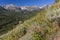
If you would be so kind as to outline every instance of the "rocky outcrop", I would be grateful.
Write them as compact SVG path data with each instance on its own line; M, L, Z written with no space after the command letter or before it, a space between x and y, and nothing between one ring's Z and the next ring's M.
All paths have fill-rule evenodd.
M3 7L6 9L12 11L12 10L15 11L20 11L21 9L21 8L13 4L10 4Z

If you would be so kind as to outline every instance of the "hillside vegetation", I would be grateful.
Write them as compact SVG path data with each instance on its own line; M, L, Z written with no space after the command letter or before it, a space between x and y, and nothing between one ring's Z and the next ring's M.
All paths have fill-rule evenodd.
M7 21L9 25L8 26L6 26L3 24L4 25L3 28L0 29L4 29L4 32L1 31L1 33L0 32L1 36L0 37L1 37L1 40L56 40L56 38L57 36L60 36L60 7L58 7L60 5L59 3L54 4L54 5L45 10L45 9L44 10L40 10L40 11L22 11L22 12L11 12L9 13L9 12L6 12L5 16L3 16L3 15L1 16L2 18L4 18L4 20L1 19L2 21L1 22L5 23L6 21L5 21L5 18L6 20L13 20L12 22L10 21L9 22ZM10 15L8 18L6 15ZM10 26L10 24L12 23L12 26ZM56 6L57 4L58 6ZM16 24L14 24L15 22ZM10 29L9 31L8 29ZM8 28L8 27L10 27ZM5 30L7 30L5 31ZM4 33L2 34L2 33ZM8 13L8 14L7 14ZM3 17L2 16L3 16ZM11 19L12 18L12 19ZM14 20L15 20L15 21ZM4 21L4 22L3 22ZM14 21L14 22L13 21ZM16 23L17 22L17 23ZM7 24L6 24L7 25ZM13 24L14 24L14 25ZM1 27L1 26L0 26ZM5 27L4 26L5 26ZM5 29L6 28L6 29ZM11 29L10 29L11 28ZM6 31L7 31L7 32ZM6 33L5 32L6 32ZM60 37L59 38L60 38ZM60 40L60 39L59 39Z
M35 16L37 11L33 12L35 11L31 12L33 11L25 11L17 12L13 11L9 12L10 11L2 11L4 10L0 11L0 34L2 34L6 33L10 30L14 28L15 28L16 25L19 24L19 20L21 24L22 23L26 20L31 18L31 17ZM33 14L32 15L32 13L33 13ZM13 26L14 26L14 27L13 28Z

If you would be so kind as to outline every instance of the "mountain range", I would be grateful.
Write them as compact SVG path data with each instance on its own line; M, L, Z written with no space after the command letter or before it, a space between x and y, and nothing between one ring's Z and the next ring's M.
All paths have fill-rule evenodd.
M2 7L0 5L0 9L4 10L2 9L6 10L13 11L19 11L23 10L30 11L36 10L37 12L37 10L46 9L52 5L44 5L43 7L37 6L17 6L13 4L10 4L6 5Z

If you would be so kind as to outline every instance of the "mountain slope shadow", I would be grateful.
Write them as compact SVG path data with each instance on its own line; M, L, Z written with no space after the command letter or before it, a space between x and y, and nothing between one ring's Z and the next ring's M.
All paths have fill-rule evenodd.
M16 25L20 23L19 22L20 20L23 24L24 21L29 19L33 17L37 14L38 11L22 11L18 12L12 11L3 11L2 9L2 13L0 10L0 35L4 34L13 29L13 27L14 29Z

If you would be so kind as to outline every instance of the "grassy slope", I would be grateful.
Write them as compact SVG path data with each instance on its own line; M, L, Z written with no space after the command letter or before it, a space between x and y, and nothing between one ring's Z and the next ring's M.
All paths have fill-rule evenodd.
M56 26L53 26L55 24L52 22L53 21L48 19L48 17L45 14L47 14L48 11L45 10L38 12L37 16L33 17L32 19L30 19L24 22L23 24L20 25L20 24L16 26L17 27L10 31L9 33L3 36L2 38L2 40L16 40L20 38L24 35L24 32L22 31L24 27L27 28L27 31L29 27L31 27L31 25L33 25L34 22L39 23L40 24L40 27L39 26L40 30L37 32L36 30L33 36L34 38L33 38L34 40L38 40L39 39L39 40L44 40L45 39L45 40L48 40L50 36L48 36L54 33L58 30L58 26L56 25ZM45 37L44 35L46 35ZM37 36L40 35L40 36ZM38 33L36 34L36 33ZM41 36L43 36L41 37ZM37 37L39 37L37 38ZM34 27L34 26L33 26ZM40 27L41 27L41 28ZM39 33L39 34L38 34ZM47 37L48 37L48 38ZM47 39L46 39L47 38Z
M36 13L38 11L32 12L32 11L26 11L26 12L25 11L21 11L21 12L14 12L13 10L12 12L4 11L2 10L2 11L0 11L0 14L1 16L0 16L0 35L4 34L4 33L6 33L16 27L13 27L19 23L19 21L24 22L25 20L32 18L34 16L36 15ZM32 13L34 13L32 14ZM29 15L27 16L27 15ZM3 20L3 19L5 19ZM24 13L25 12L25 13Z
M60 13L56 11L54 8L53 10L51 9L51 10L48 9L48 10L42 10L42 11L38 12L38 14L35 16L33 18L29 19L22 24L18 24L16 27L17 27L12 30L10 32L2 36L2 40L17 40L25 35L23 29L26 28L26 30L29 30L30 27L31 27L32 24L34 28L31 29L32 30L33 29L34 30L34 34L32 35L33 38L32 38L33 40L49 40L49 37L50 39L54 38L54 36L57 32L58 31L60 26L58 26L58 24L60 21L59 21L60 19L58 18L54 20L54 19L52 19L50 17L51 16L51 13L54 13L53 10L55 10L55 14L52 15L55 16L55 14L58 16L57 13ZM38 27L38 25L36 26L33 25L33 23L36 24L38 23L40 26ZM38 27L38 28L35 28L35 27ZM52 38L50 38L52 36ZM49 12L49 11L51 11ZM37 22L35 23L35 22ZM48 15L47 15L48 14ZM38 29L39 28L39 29ZM28 32L28 31L27 31ZM28 36L29 37L29 36ZM25 39L24 40L25 40Z

